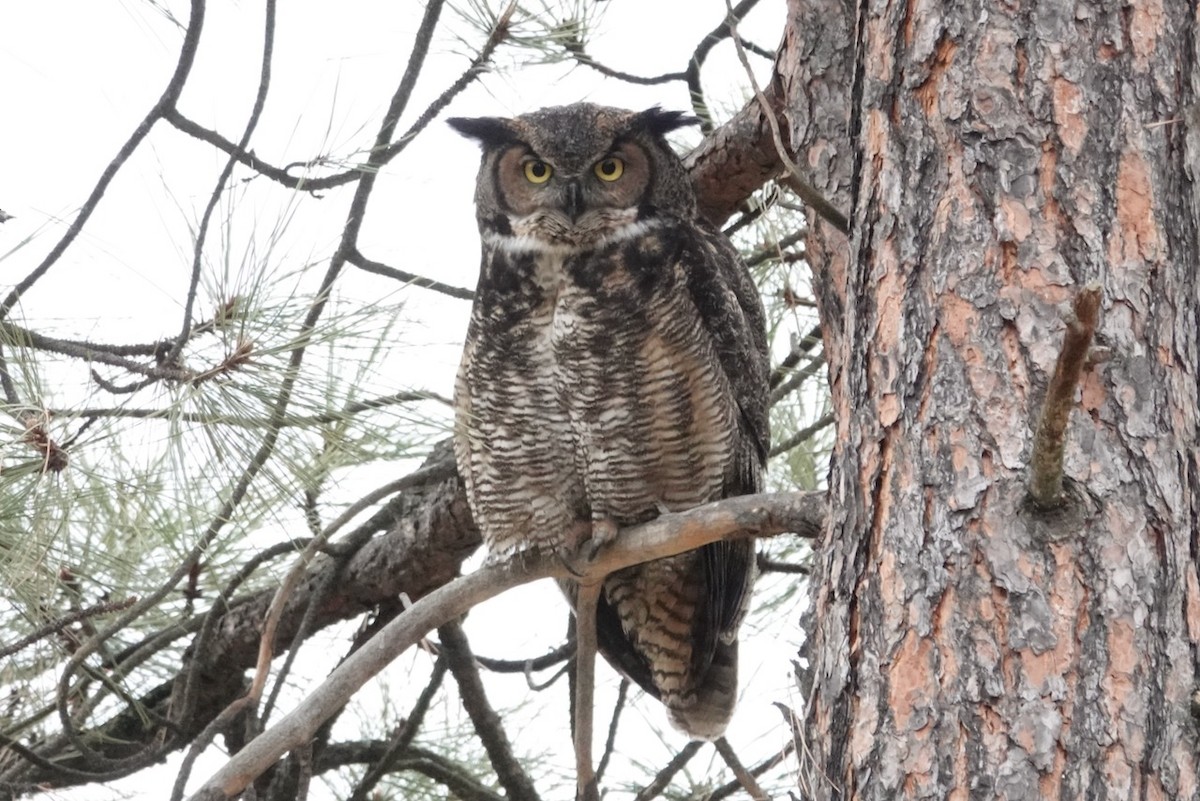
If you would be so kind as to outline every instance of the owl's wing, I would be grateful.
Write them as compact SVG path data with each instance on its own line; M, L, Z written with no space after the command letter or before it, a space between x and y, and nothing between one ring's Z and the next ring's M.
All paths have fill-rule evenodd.
M718 232L701 229L704 235L701 241L685 249L684 254L690 296L715 347L720 365L730 384L740 413L739 428L735 445L735 469L726 481L726 497L760 492L769 449L768 394L769 361L764 311L758 290L740 256L726 237Z
M712 345L712 351L726 380L723 386L714 385L714 391L731 392L738 411L733 436L733 454L721 488L722 498L759 492L769 447L765 318L759 294L737 252L724 236L685 224L674 230L660 230L670 261L658 267L665 274L677 273L686 277L679 291L685 293ZM696 582L703 582L699 592L700 603L691 622L691 678L697 683L691 688L703 698L697 708L711 705L723 710L712 717L727 719L736 693L736 631L746 610L755 574L755 548L752 540L708 544L692 555ZM616 610L604 596L598 604L597 633L600 649L612 664L656 698L661 696L645 653L631 644Z
M735 438L733 463L725 481L724 498L760 492L769 449L768 394L769 359L763 306L759 292L737 251L724 235L704 229L704 239L685 250L689 292L707 332L711 336L722 369L733 392L740 413ZM755 553L752 539L713 543L702 549L708 587L706 611L709 619L695 629L700 638L695 654L701 659L710 658L716 647L715 637L725 641L733 638L747 608L749 592L755 576Z

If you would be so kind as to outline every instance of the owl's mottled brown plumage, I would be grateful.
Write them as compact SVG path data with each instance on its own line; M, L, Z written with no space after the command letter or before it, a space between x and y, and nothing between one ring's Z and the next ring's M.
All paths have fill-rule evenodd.
M580 103L511 118L454 119L450 125L481 142L484 152L475 198L483 248L481 272L456 390L456 455L476 521L493 555L565 550L583 521L630 525L721 498L760 491L768 446L766 340L761 300L729 240L697 219L694 191L685 169L663 136L690 119L657 109L635 112ZM716 544L614 573L605 580L596 620L600 650L611 663L664 703L674 724L695 737L716 738L727 725L736 697L737 628L745 612L755 574L752 540Z

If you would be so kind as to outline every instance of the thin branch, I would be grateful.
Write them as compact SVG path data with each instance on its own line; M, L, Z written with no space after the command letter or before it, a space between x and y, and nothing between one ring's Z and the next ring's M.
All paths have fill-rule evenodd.
M786 381L773 388L769 396L769 404L773 406L800 387L804 382L821 371L825 366L824 355L819 353L811 358L802 369L798 370Z
M1062 347L1047 392L1035 437L1030 462L1029 497L1039 510L1049 510L1060 506L1063 500L1063 461L1066 431L1071 411L1075 404L1075 395L1097 325L1102 286L1093 282L1082 288L1075 297L1072 314L1068 315Z
M540 682L533 681L532 672L526 672L525 676L528 688L532 691L537 692L541 692L552 686L564 676L569 676L574 662L568 661L557 671L544 681Z
M771 448L769 456L774 457L791 450L807 441L816 433L832 424L835 419L835 415L831 412L826 414L809 426L797 432L792 436Z
M598 786L601 782L615 748L618 725L627 700L628 693L631 683L628 678L623 677L618 688L618 693L611 718L603 754L596 770L596 780Z
M485 749L507 798L519 801L537 801L539 796L530 778L513 752L499 715L494 710L488 700L466 636L458 622L449 622L438 629L448 667L458 686L460 698Z
M464 801L506 801L503 797L495 793L475 780L464 766L454 763L443 756L416 746L409 746L404 757L394 763L392 772L411 771L420 773L445 786L455 798ZM378 741L361 743L332 743L317 757L316 768L318 772L324 772L349 764L360 764L366 762L378 762L388 745Z
M793 341L789 353L776 367L771 373L769 387L773 389L784 380L789 371L795 368L801 358L822 342L820 325L818 324L811 329L805 336Z
M726 0L726 6L728 11L727 22L738 56L771 129L772 137L780 160L787 170L789 187L815 210L818 214L843 233L849 234L849 219L809 184L793 160L784 144L777 118L768 100L755 79L740 38L737 34L736 27L739 16L736 9L730 5L730 0Z
M742 46L749 52L768 60L775 60L776 53L747 39L738 37Z
M544 670L552 666L566 661L573 655L575 648L573 642L565 642L550 652L541 656L523 660L509 660L492 658L476 655L475 660L480 666L490 671L498 673L528 673Z
M760 573L773 573L803 575L809 575L811 570L810 566L806 564L799 564L774 560L764 554L759 553L756 558L757 567Z
M740 784L754 801L770 801L770 797L760 787L754 777L745 767L725 737L721 737L714 742L715 748L734 774Z
M809 233L806 227L785 236L754 253L747 256L744 261L748 267L754 267L770 259L777 258L789 248L805 240Z
M764 537L789 532L812 539L820 533L824 514L825 494L818 492L795 492L734 497L685 512L666 514L651 522L621 531L616 541L602 549L592 561L576 560L571 571L556 556L525 555L513 562L486 566L431 592L390 623L337 668L302 703L236 754L195 793L194 800L227 799L237 794L285 753L309 739L328 717L337 712L362 685L432 629L460 616L472 607L511 588L539 578L595 577L605 575L624 567L685 552L725 538L749 536Z
M150 366L129 359L115 348L83 341L58 339L4 321L0 326L0 341L54 353L85 361L120 367L130 372L156 379L163 379L183 382L191 380L194 375L191 371L163 365Z
M659 85L675 81L684 81L688 78L686 72L665 73L657 76L641 76L621 71L607 66L597 61L586 52L583 41L577 35L562 42L563 46L575 61L596 71L603 75L635 85Z
M736 7L729 7L727 0L727 17L703 38L694 51L689 61L685 76L694 111L701 121L701 129L707 135L713 131L713 123L705 100L700 78L701 68L715 45L732 36L740 51L741 45L735 27L736 21L742 19L760 0L741 0Z
M789 740L778 752L767 758L748 770L750 776L757 778L780 764L795 751L795 740ZM704 801L719 801L735 793L744 787L740 780L736 779L712 791Z
M690 760L700 749L705 744L700 741L691 741L680 750L656 775L652 782L640 790L635 797L634 801L650 801L662 794L673 778Z
M355 249L348 255L347 261L365 271L390 278L409 284L441 293L457 299L468 300L473 300L474 292L468 289L450 285L405 271L368 259Z
M595 660L598 647L597 630L597 611L605 574L588 580L580 579L575 584L576 653L574 660L574 680L572 727L576 761L577 801L599 801L598 779L593 766Z
M209 197L194 238L192 267L185 302L181 329L165 359L166 364L172 364L179 356L191 333L194 309L208 230L214 213L236 164L236 157L229 156ZM263 43L259 81L254 102L238 145L239 150L244 149L249 142L261 116L269 89L275 34L276 0L265 0Z
M101 352L118 356L132 357L137 356L160 358L170 347L170 340L161 341L152 343L122 344L95 343L85 340L62 339L45 336L10 321L5 321L0 324L0 332L7 341L18 343L24 346L39 348L72 355L76 352Z
M0 648L0 658L7 657L52 634L59 632L68 626L74 623L125 609L137 601L135 596L118 601L107 601L95 604L86 608L76 609L69 613L46 623L14 643Z
M243 428L265 428L272 424L272 419L257 417L245 417L203 413L184 412L169 408L157 409L112 407L114 408L86 408L82 409L58 408L48 410L50 417L97 419L104 418L147 419L167 419L207 426L224 425ZM380 409L393 405L424 400L430 400L452 407L451 399L429 390L406 390L387 395L348 403L342 409L315 415L294 415L284 417L278 424L283 428L317 426L344 421L348 417L367 411Z
M313 770L313 749L311 741L292 752L297 762L298 781L295 793L290 797L296 801L307 801Z
M348 801L367 801L367 797L382 778L394 770L397 760L411 745L437 692L441 686L448 667L446 657L441 655L435 663L430 679L414 704L408 715L402 721L384 750L354 789Z

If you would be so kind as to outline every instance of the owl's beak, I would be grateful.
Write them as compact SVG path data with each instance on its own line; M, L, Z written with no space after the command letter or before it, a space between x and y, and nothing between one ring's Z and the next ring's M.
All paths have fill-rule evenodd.
M577 221L584 211L584 203L582 195L582 188L578 179L572 179L566 182L565 191L564 209L573 223Z

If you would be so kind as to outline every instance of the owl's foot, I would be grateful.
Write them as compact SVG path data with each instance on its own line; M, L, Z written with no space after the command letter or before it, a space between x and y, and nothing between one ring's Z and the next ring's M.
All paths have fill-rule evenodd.
M602 518L591 522L583 521L576 522L567 533L563 549L559 551L557 557L574 579L584 579L587 575L587 567L596 557L602 548L616 540L619 530L616 522L610 518Z
M602 548L615 541L619 533L619 529L615 521L611 518L607 517L592 521L590 538L582 545L581 554L589 563L594 560Z

